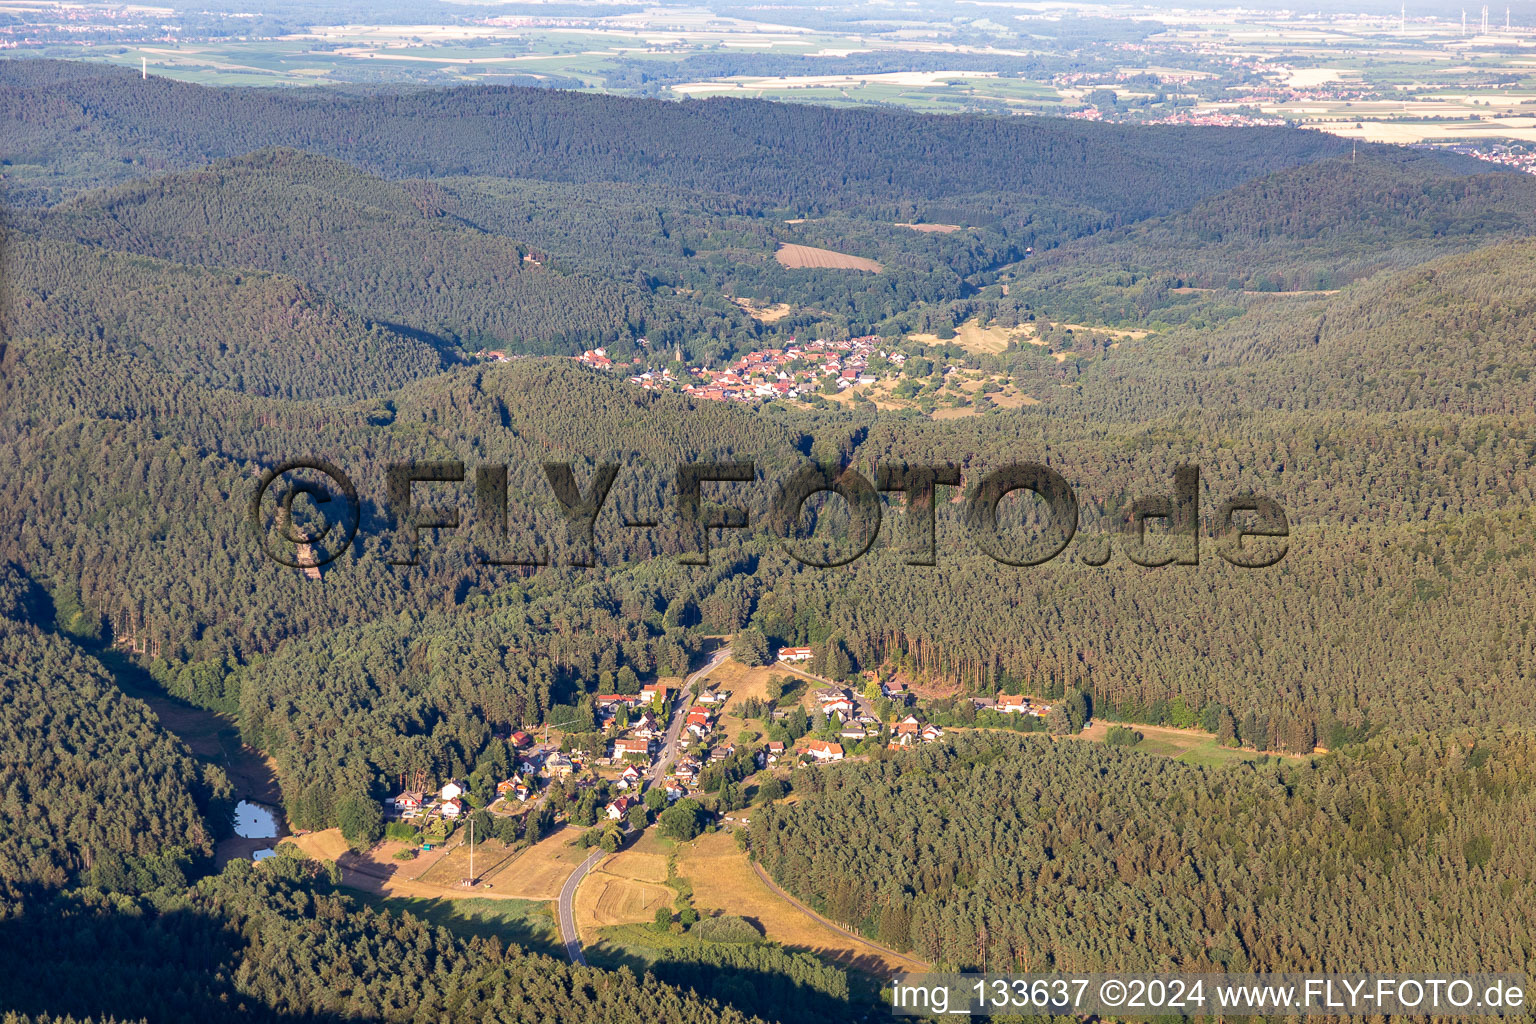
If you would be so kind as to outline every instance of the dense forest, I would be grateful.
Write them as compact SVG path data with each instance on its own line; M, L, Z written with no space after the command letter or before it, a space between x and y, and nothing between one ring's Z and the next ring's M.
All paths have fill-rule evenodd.
M287 854L260 868L243 861L187 890L161 889L145 898L108 898L91 889L38 902L27 915L0 922L0 949L34 958L33 983L7 993L7 1006L18 1011L173 1022L314 1020L442 1021L472 1013L475 1020L523 1024L552 1021L629 1022L743 1022L755 1019L645 977L570 965L489 939L464 939L411 917L372 911L336 890L332 876L314 863Z
M778 645L810 645L814 672L864 686L871 672L917 684L954 727L976 724L967 696L1076 694L1105 719L1200 728L1261 751L1333 754L1209 769L1074 740L964 733L918 751L794 775L795 803L754 808L750 849L786 888L853 928L945 966L1004 970L1526 967L1536 683L1535 262L1530 179L1450 158L1292 131L1135 128L1034 118L948 117L726 100L673 103L496 87L370 94L210 89L47 61L0 61L0 122L7 134L0 352L0 754L0 943L46 965L13 1006L23 1015L197 1021L237 1009L259 1019L780 1019L847 1003L846 975L770 945L705 946L641 976L578 969L357 906L321 868L291 858L209 874L233 791L115 684L125 664L173 697L233 716L244 740L270 756L294 826L335 825L341 802L377 801L410 775L486 780L509 772L512 729L592 730L592 696L684 673L712 638L750 628L761 661ZM717 366L755 348L873 333L909 392L938 390L951 370L987 376L991 388L950 418L868 399L715 403L628 385L627 366ZM780 486L813 463L878 479L890 463L955 466L962 482L937 488L932 566L910 558L922 511L888 491L870 552L830 570L796 560L774 505ZM299 458L324 458L356 484L356 533L313 578L262 553L320 509L289 482L262 494L263 472ZM1046 463L1076 491L1076 536L1052 562L1017 567L1041 518L1021 493L1001 502L991 549L971 508L987 473L1018 462ZM1286 513L1285 558L1262 568L1237 567L1221 509L1242 495L1272 498ZM1179 544L1156 513L1143 537L1133 516L1169 497L1181 466L1197 466L1198 563L1148 567ZM741 479L705 485L701 513L745 512L745 529L697 528L680 493L680 463L751 463ZM797 550L846 550L853 524L838 500L810 501ZM786 268L773 257L787 243L876 259L880 273ZM401 500L389 467L407 461L439 464ZM619 363L607 373L561 358L601 344ZM956 338L963 324L1024 330L982 345ZM596 516L579 499L610 471L614 482Z
M230 808L230 785L219 770L201 765L165 732L144 704L124 696L102 665L52 633L48 596L13 566L0 564L0 723L6 738L0 749L0 919L15 912L23 896L83 877L102 890L136 892L185 882L189 871L206 868Z
M837 771L803 771L794 776L799 802L757 810L751 828L753 852L785 887L838 920L949 969L1006 972L1237 972L1413 970L1432 965L1487 971L1529 962L1532 937L1527 913L1536 880L1524 852L1536 838L1531 736L1497 731L1383 738L1324 759L1210 770L1081 741L982 734Z

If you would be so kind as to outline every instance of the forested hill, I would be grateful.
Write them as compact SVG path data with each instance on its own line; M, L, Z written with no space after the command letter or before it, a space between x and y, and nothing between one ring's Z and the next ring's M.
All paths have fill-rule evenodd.
M1528 734L1492 732L1445 737L1383 738L1319 761L1215 771L1084 742L974 734L885 760L802 774L799 802L759 808L751 819L752 848L781 883L834 918L952 970L1012 972L1144 971L1233 972L1413 970L1430 963L1455 963L1468 972L1529 963L1533 933L1525 908L1536 894L1523 853L1536 838L1535 745Z
M668 102L507 87L477 87L360 97L313 91L213 89L152 78L143 82L128 70L97 68L95 74L63 73L47 62L7 61L0 65L0 133L7 137L14 202L53 199L82 188L282 145L333 156L386 177L489 175L561 181L624 181L733 193L801 211L892 205L903 200L954 203L986 192L1093 207L1116 219L1130 220L1178 208L1210 194L1282 168L1349 152L1349 143L1326 134L1282 129L1139 128L1054 119L941 116L730 99ZM1383 147L1365 147L1398 160L1429 160Z
M564 270L510 238L485 232L446 214L431 183L416 183L411 192L331 159L279 148L85 195L55 208L39 220L23 217L21 224L51 237L191 264L262 270L294 276L350 309L474 348L501 347L519 351L568 353L649 334L665 346L699 334L750 335L749 320L733 306L711 311L675 298L662 307L649 291L620 276L593 276Z
M196 763L186 748L164 731L144 703L124 696L102 664L53 632L52 605L39 587L12 564L0 564L0 732L6 739L0 747L0 922L14 913L23 899L78 879L105 890L132 892L184 884L188 872L209 866L214 841L227 827L231 790L221 770Z
M1527 413L1536 403L1536 358L1529 341L1536 329L1536 241L1525 240L1484 247L1357 283L1335 295L1272 299L1212 330L1177 333L1099 362L1083 375L1080 394L1061 404L1100 419L1144 420L1180 409L1235 413L1257 410L1341 409L1363 414L1418 410L1480 415Z
M1536 177L1498 172L1463 173L1425 161L1408 165L1367 152L1356 159L1328 159L1276 172L1202 199L1190 207L1127 226L1076 239L1007 268L1015 298L1062 316L1179 321L1178 306L1200 301L1199 293L1329 291L1380 272L1401 269L1497 240L1528 237L1536 228ZM1116 286L1137 281L1133 296ZM1111 297L1119 293L1133 300L1116 304Z
M29 984L6 993L6 1007L20 1011L183 1024L236 1020L264 1023L428 1022L471 1019L484 1024L751 1024L758 1019L631 971L601 971L527 953L494 937L465 938L410 916L372 911L336 889L335 874L286 852L258 867L242 860L191 888L165 888L140 901L86 890L38 903L28 916L0 922L0 950L33 958Z
M7 260L0 296L6 311L5 333L20 346L29 348L48 339L66 349L82 371L116 373L128 360L184 380L278 398L372 397L443 370L448 360L430 341L364 320L288 276L175 263L7 231L0 234Z

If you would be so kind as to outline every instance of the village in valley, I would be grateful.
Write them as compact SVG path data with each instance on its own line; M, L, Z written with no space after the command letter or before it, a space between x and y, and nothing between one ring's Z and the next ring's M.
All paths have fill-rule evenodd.
M883 751L898 751L944 739L945 729L903 682L866 672L861 690L811 674L806 667L815 658L812 647L784 647L756 674L768 676L760 694L742 695L698 677L687 690L662 681L642 685L635 694L605 693L589 697L596 733L565 732L540 739L523 730L512 731L505 740L517 752L515 770L494 782L450 780L429 788L421 778L385 802L384 817L414 830L413 844L428 853L444 845L473 811L481 807L495 819L524 815L558 796L568 809L585 800L596 814L583 843L616 850L626 835L643 830L659 812L687 798L702 803L706 817L745 824L750 819L731 815L746 806L747 785L760 792L769 777L778 780L773 792L788 793L789 772ZM995 697L965 697L973 717L987 714L1029 721L1028 729L1042 728L1053 704L1028 696L1000 694ZM719 663L744 672L742 663L716 659ZM567 809L569 819L581 825L582 813ZM601 738L602 747L589 750L593 736Z
M754 401L777 398L797 398L815 391L834 393L861 385L875 384L882 372L898 371L908 357L902 352L880 348L881 337L869 334L839 342L819 338L801 345L791 338L786 347L751 351L724 369L689 368L687 380L675 379L670 369L647 369L628 378L631 383L652 390L676 390L696 398L723 401ZM580 357L587 364L603 369L606 353L598 349Z

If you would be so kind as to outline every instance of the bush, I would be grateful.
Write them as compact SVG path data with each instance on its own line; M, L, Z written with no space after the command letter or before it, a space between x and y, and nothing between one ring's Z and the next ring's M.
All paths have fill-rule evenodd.
M723 914L699 920L692 930L699 938L714 942L737 943L746 943L760 941L764 936L752 923L736 915Z
M419 840L417 829L411 824L404 822L389 822L385 828L385 838L394 841L411 842Z
M1143 734L1136 730L1121 726L1110 726L1107 732L1106 744L1112 746L1133 746L1143 740Z

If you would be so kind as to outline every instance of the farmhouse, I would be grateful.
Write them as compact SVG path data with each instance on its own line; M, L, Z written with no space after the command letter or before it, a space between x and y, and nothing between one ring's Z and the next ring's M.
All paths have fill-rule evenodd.
M806 754L820 762L835 761L843 759L844 753L842 746L837 743L822 741L811 741L806 748Z
M664 700L668 698L672 688L668 685L659 683L651 683L643 686L640 695L642 702L649 703L659 696Z
M1031 703L1027 697L1020 695L1004 695L1000 694L997 699L996 710L1002 713L1027 713L1030 709Z
M777 660L783 662L797 662L810 660L813 654L810 647L786 647L780 649L777 655Z

